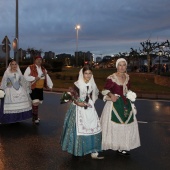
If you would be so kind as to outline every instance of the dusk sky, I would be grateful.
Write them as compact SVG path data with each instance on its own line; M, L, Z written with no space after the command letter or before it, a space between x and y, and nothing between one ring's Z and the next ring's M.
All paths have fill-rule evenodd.
M162 42L170 39L170 0L18 0L19 4L19 48L25 49L30 48L41 49L45 52L52 51L56 54L65 53L73 54L76 50L76 32L75 28L76 24L80 24L81 28L79 31L78 42L78 50L85 52L89 51L97 55L108 55L115 54L119 52L129 52L131 47L138 50L141 46L140 43L149 39L153 42L157 41ZM16 0L0 0L0 37L1 43L6 34L11 42L11 44L15 36L15 22Z

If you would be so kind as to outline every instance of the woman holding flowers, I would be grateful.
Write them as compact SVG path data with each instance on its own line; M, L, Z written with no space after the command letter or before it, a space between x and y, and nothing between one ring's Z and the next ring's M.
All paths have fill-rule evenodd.
M0 108L1 106L0 119L0 123L5 123L3 124L9 123L13 123L28 119L32 117L32 109L30 100L29 96L30 90L29 86L27 82L24 78L16 61L12 60L9 64L9 65L3 76L1 83L0 89L4 90L5 93L4 102L5 103L1 102ZM2 99L0 100L3 101Z
M104 96L104 101L106 101L101 117L102 135L102 150L106 150L110 149L115 150L122 155L129 155L129 151L140 146L140 140L139 135L138 126L135 114L136 114L136 110L133 103L131 102L135 101L136 95L135 93L129 90L130 89L130 85L129 76L126 72L127 66L127 61L123 58L119 58L116 62L116 64L117 72L111 75L107 78L106 83L102 92Z
M61 139L61 142L62 150L72 154L75 156L82 156L91 153L91 157L95 159L101 159L104 157L98 157L98 151L101 151L101 128L99 119L96 111L94 105L95 102L98 97L99 92L93 78L92 70L89 66L85 66L80 70L78 79L79 80L74 83L74 88L70 90L70 93L72 97L72 102L66 114L64 124L63 131Z

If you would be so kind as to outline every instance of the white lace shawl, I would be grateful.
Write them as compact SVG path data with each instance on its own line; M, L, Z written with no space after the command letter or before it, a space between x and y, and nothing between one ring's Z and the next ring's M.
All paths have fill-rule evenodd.
M16 73L18 74L21 79L20 80L20 84L26 91L28 95L31 91L30 84L27 82L22 74L21 69L20 71L19 65L17 65L17 69ZM11 69L10 62L8 66L8 67L5 72L1 81L0 89L1 89L5 90L7 87L7 80L10 74L12 74Z
M98 98L99 91L94 80L93 75L92 76L88 84L85 83L83 77L83 72L82 70L84 69L81 69L79 73L78 81L74 83L79 89L79 94L81 99L81 97L84 98L86 96L87 92L89 93L89 92L91 93L92 91L92 100L95 104L95 102ZM87 90L87 85L89 86L88 92Z
M125 96L128 90L127 85L127 84L129 80L129 75L125 73L125 78L126 76L125 82L122 84L120 82L118 78L115 73L107 77L107 79L111 79L112 81L113 82L114 82L118 85L122 85L123 86L123 93ZM106 89L102 91L102 94L105 95L109 92L110 92L110 91Z

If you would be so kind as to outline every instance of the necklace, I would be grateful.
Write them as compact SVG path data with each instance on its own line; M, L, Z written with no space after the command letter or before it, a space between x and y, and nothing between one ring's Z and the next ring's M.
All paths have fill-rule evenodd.
M118 76L123 79L126 77L124 73L119 73L118 71Z
M16 73L14 73L14 77L16 80Z

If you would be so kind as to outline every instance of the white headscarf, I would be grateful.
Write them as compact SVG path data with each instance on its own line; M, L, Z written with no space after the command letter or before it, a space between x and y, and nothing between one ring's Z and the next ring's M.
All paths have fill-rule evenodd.
M119 62L124 61L126 64L127 67L127 61L123 58L119 58L116 62L116 69L118 66Z
M30 93L31 91L29 82L26 81L20 69L18 63L17 65L17 70L16 71L19 77L20 75L21 78L20 83L24 89L25 89L27 93ZM0 88L5 90L7 86L7 82L8 74L9 76L12 72L11 71L11 64L13 61L17 62L14 60L10 62L7 69L6 70L1 81L1 85Z
M10 62L5 72L7 73L11 73L11 64L12 62L17 62L14 60ZM22 76L22 73L20 69L18 64L16 63L17 65L17 70L16 70L18 74Z
M83 71L83 67L79 72L79 75L78 80L75 84L76 86L77 84L80 91L80 98L86 90L87 93L87 85L84 81ZM88 84L89 86L89 91L92 91L92 99L94 103L96 101L98 97L99 91L94 80L93 75L92 76Z

